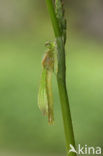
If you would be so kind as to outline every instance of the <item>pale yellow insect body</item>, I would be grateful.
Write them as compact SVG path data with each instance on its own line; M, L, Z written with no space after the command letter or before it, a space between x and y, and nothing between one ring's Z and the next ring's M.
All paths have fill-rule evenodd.
M52 74L54 70L54 55L52 50L48 50L48 53L47 51L42 61L42 66L43 66L41 79L39 91L38 96L38 104L40 109L43 114L48 116L48 120L49 124L53 124L54 120L53 105L52 87Z

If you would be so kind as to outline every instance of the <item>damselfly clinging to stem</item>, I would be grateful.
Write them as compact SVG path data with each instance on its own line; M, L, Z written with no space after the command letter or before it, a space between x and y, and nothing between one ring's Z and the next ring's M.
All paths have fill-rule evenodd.
M55 44L50 42L46 43L46 46L48 49L43 58L42 63L42 72L40 86L38 96L38 104L40 109L43 114L43 115L47 115L48 117L48 122L51 124L53 124L54 120L53 105L52 87L52 74L54 71L54 54Z

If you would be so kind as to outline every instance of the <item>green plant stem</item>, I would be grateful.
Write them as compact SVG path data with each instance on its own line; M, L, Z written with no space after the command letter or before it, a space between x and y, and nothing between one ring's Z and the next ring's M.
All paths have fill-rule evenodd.
M47 5L51 19L54 31L55 35L55 37L57 37L61 36L61 33L58 23L55 13L55 11L52 0L46 0Z
M65 133L66 143L67 155L70 156L76 156L76 154L72 152L70 154L69 152L70 148L70 144L72 144L75 148L75 143L73 130L71 116L68 97L66 86L66 74L65 57L65 47L62 39L61 30L60 30L58 22L56 16L54 7L53 2L52 0L46 0L47 5L48 9L51 19L55 35L56 39L58 54L58 67L57 80L59 91L60 98L61 104L62 113L64 125L64 129Z

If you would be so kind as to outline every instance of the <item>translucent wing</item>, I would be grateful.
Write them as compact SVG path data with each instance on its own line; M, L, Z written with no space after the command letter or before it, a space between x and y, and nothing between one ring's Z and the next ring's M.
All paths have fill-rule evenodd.
M47 76L47 86L48 100L48 120L49 124L53 124L54 122L54 117L53 106L53 102L52 89L52 72L50 71L48 71Z
M39 108L43 114L44 115L48 115L48 102L47 87L47 71L44 67L42 73L41 77L40 86L38 94L38 104Z

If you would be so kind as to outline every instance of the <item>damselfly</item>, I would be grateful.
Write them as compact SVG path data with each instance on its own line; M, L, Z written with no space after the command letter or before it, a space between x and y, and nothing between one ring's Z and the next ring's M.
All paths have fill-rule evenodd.
M42 72L40 86L38 96L38 104L40 109L43 114L48 116L48 122L51 124L53 124L54 119L53 108L53 103L52 88L52 74L54 70L54 53L52 48L49 48L44 57L42 63Z

